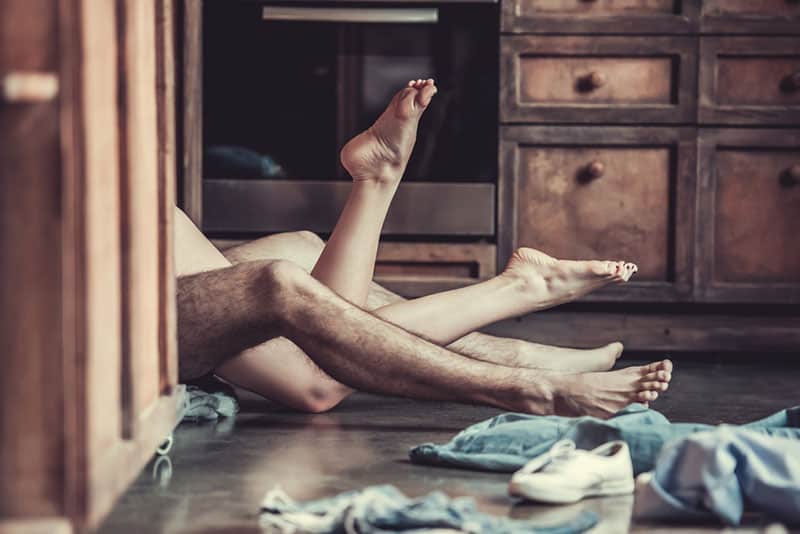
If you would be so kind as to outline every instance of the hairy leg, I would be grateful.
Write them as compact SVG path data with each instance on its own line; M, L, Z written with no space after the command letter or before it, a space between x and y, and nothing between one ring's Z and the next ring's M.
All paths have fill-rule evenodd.
M596 415L610 415L631 401L649 402L668 386L671 363L667 361L613 372L576 375L505 367L469 359L424 340L379 319L343 300L291 262L271 262L249 262L223 269L181 277L178 282L179 349L182 356L180 369L183 376L195 376L207 372L238 353L275 336L289 337L332 377L355 388L369 392L425 399L477 402L529 413L592 413Z

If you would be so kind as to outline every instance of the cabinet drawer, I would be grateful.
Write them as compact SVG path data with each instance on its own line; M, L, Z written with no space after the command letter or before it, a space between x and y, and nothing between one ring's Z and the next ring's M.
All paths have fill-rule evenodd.
M800 2L793 0L703 0L701 12L701 31L709 33L737 33L741 34L764 33L772 34L781 33L795 33L800 31Z
M800 233L797 226L800 213L800 130L708 130L701 133L699 154L700 186L698 233L699 282L697 287L698 295L706 300L735 301L797 302L800 297Z
M701 37L700 95L699 114L701 122L725 124L797 124L800 120L800 38L723 38Z
M468 285L490 278L496 274L496 246L488 243L448 243L384 242L379 246L375 269L376 281L388 288L408 298L417 297Z
M499 230L500 258L504 261L517 246L530 246L562 259L596 259L625 260L637 263L639 271L634 280L624 286L607 288L588 296L588 300L679 300L690 296L690 246L692 219L695 149L694 129L629 128L506 127L501 129L500 218Z
M692 38L652 38L514 36L501 38L501 122L562 122L589 123L594 122L651 123L692 122L695 116L694 86L696 73L696 58Z
M502 31L518 33L544 33L563 32L586 33L678 33L690 31L696 24L698 8L696 0L504 0L502 4L503 8Z

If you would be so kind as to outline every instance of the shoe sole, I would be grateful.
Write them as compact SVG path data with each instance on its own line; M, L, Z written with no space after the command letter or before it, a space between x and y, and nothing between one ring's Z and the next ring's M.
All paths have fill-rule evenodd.
M538 487L523 479L523 480L512 481L509 485L509 495L520 497L530 500L548 504L568 504L577 502L585 498L592 497L626 495L634 492L634 480L614 481L606 481L585 489L554 488L550 487L546 488Z

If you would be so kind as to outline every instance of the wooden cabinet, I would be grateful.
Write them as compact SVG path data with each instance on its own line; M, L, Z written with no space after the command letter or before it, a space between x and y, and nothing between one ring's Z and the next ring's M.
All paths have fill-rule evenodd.
M504 127L501 141L502 163L499 213L503 214L500 238L501 256L508 257L518 246L531 246L563 259L601 259L634 261L640 267L636 279L625 286L608 288L587 296L587 300L678 300L690 297L690 254L692 235L693 168L695 163L694 130L688 129L537 127Z
M699 119L701 123L722 124L768 124L797 125L800 121L800 37L702 37L700 47L701 58Z
M698 12L697 0L507 0L503 2L502 32L528 33L675 33L688 32L695 26Z
M800 3L794 0L702 0L701 25L704 32L709 33L754 34L777 34L796 35L800 30Z
M800 210L800 41L800 3L789 0L580 1L564 0L506 0L501 11L500 166L498 217L498 265L503 265L515 247L528 245L563 258L629 259L641 267L631 284L599 290L569 307L493 328L493 332L531 337L537 341L588 346L620 339L630 348L649 350L796 350L800 320L796 305L800 299L800 239L794 229ZM604 34L652 34L656 36Z
M4 164L0 170L0 247L0 322L5 370L1 384L0 531L79 531L96 525L159 445L173 430L178 409L172 233L175 159L173 126L172 15L170 0L119 2L15 0L0 4L1 20L24 20L27 24L0 27L0 77L3 83L0 110L0 145Z
M704 300L750 302L797 302L800 297L800 234L797 230L797 221L800 214L800 130L732 130L703 130L700 140L700 157L699 238L697 242L698 270L698 297Z
M695 112L696 52L693 38L633 37L510 36L501 38L501 120L505 122L566 122L669 123L694 121Z

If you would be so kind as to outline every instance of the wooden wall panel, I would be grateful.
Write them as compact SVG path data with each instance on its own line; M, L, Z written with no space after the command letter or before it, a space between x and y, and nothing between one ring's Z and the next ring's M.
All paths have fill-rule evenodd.
M121 225L123 264L123 314L125 318L123 329L123 404L126 437L132 435L135 424L135 415L142 412L158 399L159 391L159 237L158 132L156 115L155 0L133 2L121 2L119 13L123 22L119 37L122 62L121 85L124 89L123 106L120 110L121 146L122 208Z
M0 378L0 481L11 481L11 484L0 484L0 516L58 515L62 509L58 488L63 478L62 444L63 440L61 394L61 310L57 302L61 289L61 238L59 175L58 107L56 99L17 101L3 97L5 82L13 74L41 73L57 75L58 50L51 36L56 32L57 19L50 0L3 0L0 4L0 164L0 357L4 366Z
M116 17L113 3L87 1L81 6L83 39L82 100L84 139L84 165L83 190L79 192L83 203L79 207L82 217L84 255L85 329L86 416L87 456L100 455L117 441L120 435L121 423L119 412L120 392L121 281L120 274L120 236L117 222L119 218L119 169L117 104Z

